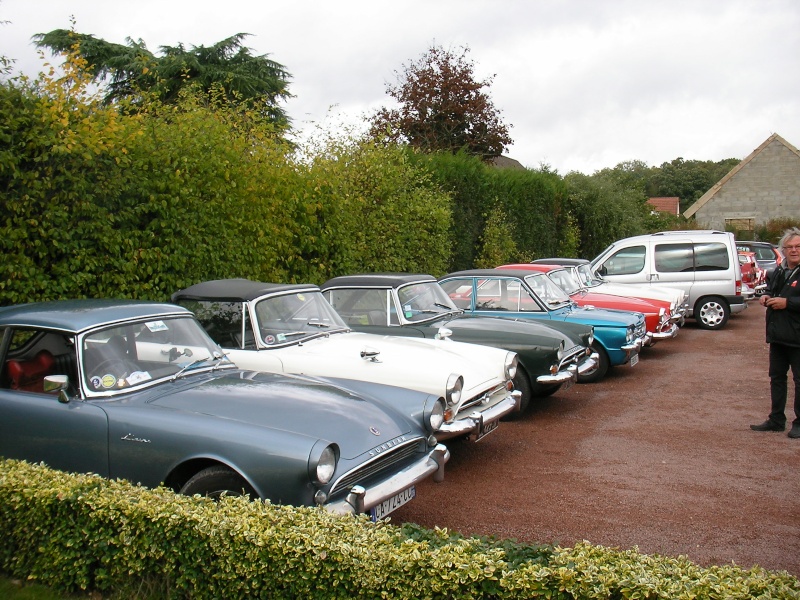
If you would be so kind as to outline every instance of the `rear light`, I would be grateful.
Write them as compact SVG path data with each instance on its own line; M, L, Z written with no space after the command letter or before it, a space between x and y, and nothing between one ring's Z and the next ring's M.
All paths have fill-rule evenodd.
M742 293L742 282L741 280L737 280L736 282L735 295L740 296Z

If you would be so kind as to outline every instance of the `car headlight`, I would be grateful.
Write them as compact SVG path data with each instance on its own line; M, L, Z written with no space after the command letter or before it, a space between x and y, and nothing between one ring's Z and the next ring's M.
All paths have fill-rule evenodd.
M592 326L588 339L588 346L592 346L594 342L594 329Z
M626 337L626 342L631 342L634 338L634 331L633 327L629 327L627 328Z
M560 363L563 358L564 354L565 344L563 340L559 343L559 347L557 353L557 359Z
M664 317L666 313L666 309L662 306L659 310L659 317L662 318Z
M311 476L315 484L320 485L325 485L330 482L336 469L338 452L336 446L332 444L327 444L317 452L317 446L312 453L310 465Z
M514 378L517 372L518 360L517 354L514 352L508 352L505 358L504 371L506 379L510 380Z
M464 381L462 376L454 373L449 376L447 383L445 398L448 406L455 406L459 404L461 395L463 389Z
M440 429L445 421L445 404L443 399L438 398L434 403L430 412L427 417L427 426L430 432L434 433Z

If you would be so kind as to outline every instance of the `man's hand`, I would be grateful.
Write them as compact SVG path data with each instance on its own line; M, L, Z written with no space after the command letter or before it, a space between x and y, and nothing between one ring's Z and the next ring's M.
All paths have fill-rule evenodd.
M768 298L764 304L766 306L775 310L779 310L786 309L787 305L787 299L780 297L773 298Z
M768 295L762 295L759 299L759 303L763 306L767 306L767 301L772 297Z

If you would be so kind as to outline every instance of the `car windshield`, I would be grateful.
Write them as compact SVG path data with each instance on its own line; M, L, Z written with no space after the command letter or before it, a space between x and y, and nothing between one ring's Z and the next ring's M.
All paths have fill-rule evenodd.
M256 329L262 342L268 346L300 343L310 338L337 332L349 331L349 328L319 291L304 291L268 297L258 302L255 307L256 319Z
M582 287L580 283L572 272L565 269L557 269L548 272L549 278L560 288L570 296L580 291Z
M83 382L88 395L106 395L110 393L145 387L167 378L175 378L196 370L203 370L233 365L224 355L218 345L213 342L193 317L174 317L140 322L129 322L90 332L83 336L81 342L81 358Z
M586 263L578 266L575 271L576 275L583 286L588 287L596 286L602 283L603 281L602 277L598 274L592 271L590 264Z
M535 294L548 306L553 307L570 302L570 297L549 278L543 273L537 273L525 276L525 281Z
M398 289L397 294L403 317L407 322L419 322L434 318L444 313L460 312L460 310L454 303L438 282L424 282L407 285Z

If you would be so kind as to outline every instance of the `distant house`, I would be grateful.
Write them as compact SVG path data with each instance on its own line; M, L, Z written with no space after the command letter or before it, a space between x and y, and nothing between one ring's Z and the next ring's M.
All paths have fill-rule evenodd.
M650 197L647 201L650 206L651 204L651 213L655 214L660 212L669 214L675 216L679 216L680 212L680 206L679 197Z
M777 134L773 134L710 189L683 213L686 218L693 217L704 228L724 230L728 227L746 235L754 233L756 226L764 224L771 219L784 218L797 219L800 215L800 151Z
M490 159L489 163L494 166L498 168L505 168L520 169L524 170L525 168L520 162L515 159L505 156L498 156Z

